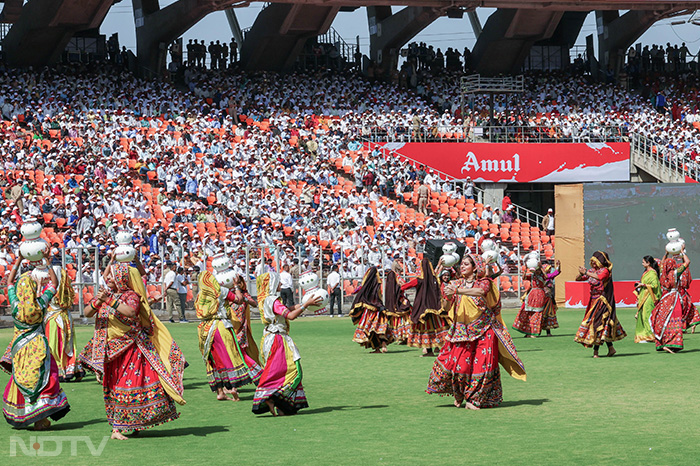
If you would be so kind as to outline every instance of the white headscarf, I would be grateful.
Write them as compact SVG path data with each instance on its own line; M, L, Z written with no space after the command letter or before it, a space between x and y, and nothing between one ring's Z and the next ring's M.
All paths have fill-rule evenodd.
M269 294L265 299L263 305L263 318L268 322L275 323L277 317L273 311L274 302L280 297L278 289L280 284L280 277L278 273L274 272L268 272L269 280L268 284L269 290Z

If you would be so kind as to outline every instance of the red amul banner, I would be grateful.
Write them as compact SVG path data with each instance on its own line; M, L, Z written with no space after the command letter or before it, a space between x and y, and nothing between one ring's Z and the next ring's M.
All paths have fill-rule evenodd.
M394 152L398 157L422 164L458 179L470 177L473 181L520 183L533 182L558 183L609 181L630 181L630 143L529 143L525 144L511 143L371 143L372 148L379 146Z

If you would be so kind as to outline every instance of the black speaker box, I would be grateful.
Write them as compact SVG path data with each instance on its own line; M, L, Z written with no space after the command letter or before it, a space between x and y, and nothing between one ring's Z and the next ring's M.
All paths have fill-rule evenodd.
M460 8L447 8L446 13L447 17L453 19L462 19L463 17L464 12L465 11Z
M449 242L454 242L457 246L457 253L463 258L466 251L466 245L456 240L448 239L430 239L426 241L424 256L429 259L434 268L436 267L439 260L443 253L442 249L443 245Z

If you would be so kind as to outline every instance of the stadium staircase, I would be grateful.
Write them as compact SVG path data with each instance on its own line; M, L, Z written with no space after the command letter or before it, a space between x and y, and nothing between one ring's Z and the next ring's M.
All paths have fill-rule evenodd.
M650 139L640 134L630 134L631 151L630 154L631 158L631 162L634 166L650 175L660 182L667 183L684 183L690 181L696 182L700 180L697 168L692 167L683 161L679 161L675 160L675 154L669 149L659 145Z
M512 203L514 207L516 216L522 221L529 224L541 225L543 220L544 216L528 209L518 204ZM392 157L408 161L416 166L420 165L420 163L402 154L390 144L385 145L376 145L375 147L383 152L385 158ZM442 179L455 184L462 184L464 188L464 180L460 180L433 167L428 167L438 174ZM473 186L475 197L478 201L484 201L485 194L483 189ZM373 143L363 138L368 147L372 148Z

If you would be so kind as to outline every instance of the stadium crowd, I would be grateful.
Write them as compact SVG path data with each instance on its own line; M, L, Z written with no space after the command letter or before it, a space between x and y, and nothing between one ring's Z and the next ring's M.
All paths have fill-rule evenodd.
M277 244L283 260L317 261L324 249L329 263L343 257L352 276L361 276L366 263L408 251L416 261L425 235L479 237L475 226L465 227L470 219L477 223L483 207L464 197L434 175L376 152L368 152L352 139L355 129L349 121L280 110L266 118L255 110L276 107L260 96L275 98L282 95L263 91L255 95L209 96L210 89L194 83L191 93L184 93L171 86L138 80L125 73L86 73L82 70L64 70L59 74L46 70L40 73L7 72L3 86L5 93L0 104L6 119L2 129L3 190L9 206L3 214L5 233L2 238L9 261L18 247L20 216L32 215L46 221L48 239L55 245L71 248L109 245L119 228L132 230L157 281L158 261L164 258L191 266L206 267L206 259L222 249L235 253L239 266L244 255L243 245ZM428 216L404 205L404 193L413 195L422 180L435 194ZM460 212L440 210L439 199L447 188L454 204L463 198ZM84 273L90 277L93 261L87 253L83 259ZM29 89L27 100L18 91L23 86ZM471 201L472 212L465 212L466 201ZM486 218L480 228L491 227Z
M551 239L536 226L522 225L504 205L498 210L475 201L475 186L448 182L423 169L362 145L363 139L431 136L476 132L488 116L487 100L477 97L468 113L460 114L458 81L439 76L422 82L414 89L391 83L372 82L355 75L323 74L278 76L264 73L248 76L221 70L186 69L183 76L187 87L138 79L119 68L62 67L58 70L24 71L6 70L0 78L0 108L3 118L0 152L4 173L0 180L8 206L3 213L0 264L9 263L18 245L18 227L24 214L46 221L48 239L56 246L99 246L107 249L119 228L131 229L140 245L154 282L159 279L161 259L202 269L210 256L223 249L233 254L239 267L245 266L245 246L277 245L267 258L295 265L297 274L306 262L330 264L341 261L349 276L360 277L366 265L386 262L412 273L429 236L460 238L472 247L485 235L499 236L505 245L520 244L524 250L542 246L551 257ZM698 158L697 80L689 76L650 83L648 95L636 95L580 77L552 73L527 75L525 93L513 102L496 100L495 114L499 125L543 127L551 138L587 140L599 127L618 125L621 137L632 131L647 136L688 163ZM86 277L94 272L90 254L82 261Z

